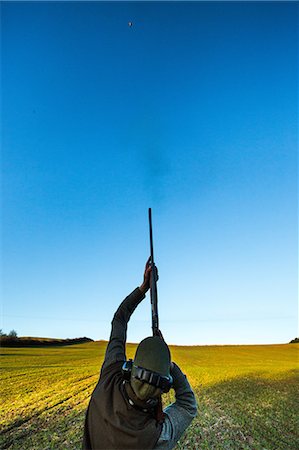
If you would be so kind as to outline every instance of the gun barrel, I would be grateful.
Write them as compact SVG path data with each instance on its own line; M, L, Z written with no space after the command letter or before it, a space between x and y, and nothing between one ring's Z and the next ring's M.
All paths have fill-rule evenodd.
M151 263L154 264L154 257L153 244L153 240L152 223L152 212L150 207L149 210L149 222L150 240L150 247L151 259Z
M154 261L153 239L152 224L152 212L150 207L149 209L149 219L150 241L151 263L152 269L151 276L150 299L151 297L152 320L152 327L153 335L156 335L159 329L159 325L157 299L157 278L156 269Z

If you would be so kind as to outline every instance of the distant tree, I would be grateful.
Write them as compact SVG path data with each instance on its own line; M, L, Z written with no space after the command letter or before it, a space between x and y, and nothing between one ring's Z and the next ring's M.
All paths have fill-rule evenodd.
M297 336L296 338L290 341L290 343L299 343L299 339Z
M6 335L2 330L1 328L0 330L0 337L5 337Z
M15 330L11 330L8 335L8 337L13 338L11 339L16 339L17 337L17 332Z

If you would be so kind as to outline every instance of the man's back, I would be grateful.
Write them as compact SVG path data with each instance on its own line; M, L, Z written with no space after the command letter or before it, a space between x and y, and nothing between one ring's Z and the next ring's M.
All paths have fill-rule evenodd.
M83 449L88 449L153 449L161 433L162 425L157 422L153 410L144 408L145 409L133 407L128 400L123 379L121 370L123 362L116 362L107 367L102 371L100 379L92 395L86 418Z

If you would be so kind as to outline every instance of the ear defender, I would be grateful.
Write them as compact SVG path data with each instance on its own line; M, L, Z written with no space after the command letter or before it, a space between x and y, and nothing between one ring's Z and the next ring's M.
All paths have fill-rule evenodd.
M127 360L129 361L125 361L122 367L122 372L124 380L129 381L130 381L133 364L133 360L131 359Z
M171 375L167 376L162 376L159 374L148 370L138 366L134 366L135 370L134 378L143 382L144 382L161 389L165 393L169 392L171 388L173 383L173 379ZM131 378L133 365L134 363L132 359L127 360L129 361L125 361L122 367L122 374L125 381L130 381Z
M145 382L151 385L161 389L163 393L168 393L171 388L173 384L173 379L171 375L167 376L163 376L155 372L147 370L142 367L136 366L134 365L135 372L134 373L134 378L143 382Z

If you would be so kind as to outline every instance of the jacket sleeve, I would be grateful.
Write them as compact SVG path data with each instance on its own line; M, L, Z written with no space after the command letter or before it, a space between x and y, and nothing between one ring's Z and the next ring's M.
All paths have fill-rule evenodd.
M140 302L145 298L145 294L141 292L140 288L136 288L130 295L126 297L120 305L113 317L112 323L112 327L109 342L106 350L104 362L102 367L102 371L109 366L114 363L118 361L126 361L125 347L127 331L127 324L132 314Z
M175 391L175 402L164 409L165 417L160 437L154 449L172 449L176 444L197 413L197 405L195 396L186 377L174 362L174 367L171 373L173 377L173 387Z

